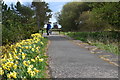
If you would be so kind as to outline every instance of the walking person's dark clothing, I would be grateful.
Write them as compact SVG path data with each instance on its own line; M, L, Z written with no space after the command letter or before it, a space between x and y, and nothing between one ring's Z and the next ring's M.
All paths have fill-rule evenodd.
M49 35L49 31L51 28L50 21L47 25L46 31L47 33L47 35Z

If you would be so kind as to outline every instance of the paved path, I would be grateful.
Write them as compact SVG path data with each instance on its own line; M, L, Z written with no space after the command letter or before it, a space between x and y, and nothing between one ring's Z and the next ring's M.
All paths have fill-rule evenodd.
M90 52L83 48L80 48L80 46L74 44L74 43L67 39L62 36L58 35L52 35L48 38L51 42L51 43L48 50L48 54L50 58L50 60L49 64L51 69L51 73L53 78L117 78L118 76L118 68L102 60L95 55L90 53Z

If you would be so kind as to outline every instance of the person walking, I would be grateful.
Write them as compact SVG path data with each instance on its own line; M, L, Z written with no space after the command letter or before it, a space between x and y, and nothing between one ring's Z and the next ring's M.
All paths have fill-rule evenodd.
M51 22L48 22L46 30L47 34L48 35L49 35L49 31L51 28Z

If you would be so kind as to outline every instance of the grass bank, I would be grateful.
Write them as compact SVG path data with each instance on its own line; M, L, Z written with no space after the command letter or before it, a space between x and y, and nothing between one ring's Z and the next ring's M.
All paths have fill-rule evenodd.
M100 48L108 51L117 55L120 55L119 48L118 50L119 43L120 33L118 32L63 32L62 34L68 35L69 36L75 39L83 41L88 43L92 45L94 45Z

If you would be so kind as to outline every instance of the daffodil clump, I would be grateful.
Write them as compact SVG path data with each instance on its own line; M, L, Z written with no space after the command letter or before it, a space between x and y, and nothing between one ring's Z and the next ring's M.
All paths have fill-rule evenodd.
M42 37L39 33L35 33L37 34L32 34L31 37L32 37L31 39L23 40L15 44L8 46L10 45L0 47L2 48L2 55L0 55L1 59L0 60L1 67L0 65L0 77L1 79L5 79L12 78L10 79L23 78L28 78L26 79L35 78L45 78L45 73L47 62L46 64L47 57L45 53L45 49L47 41L47 40Z

